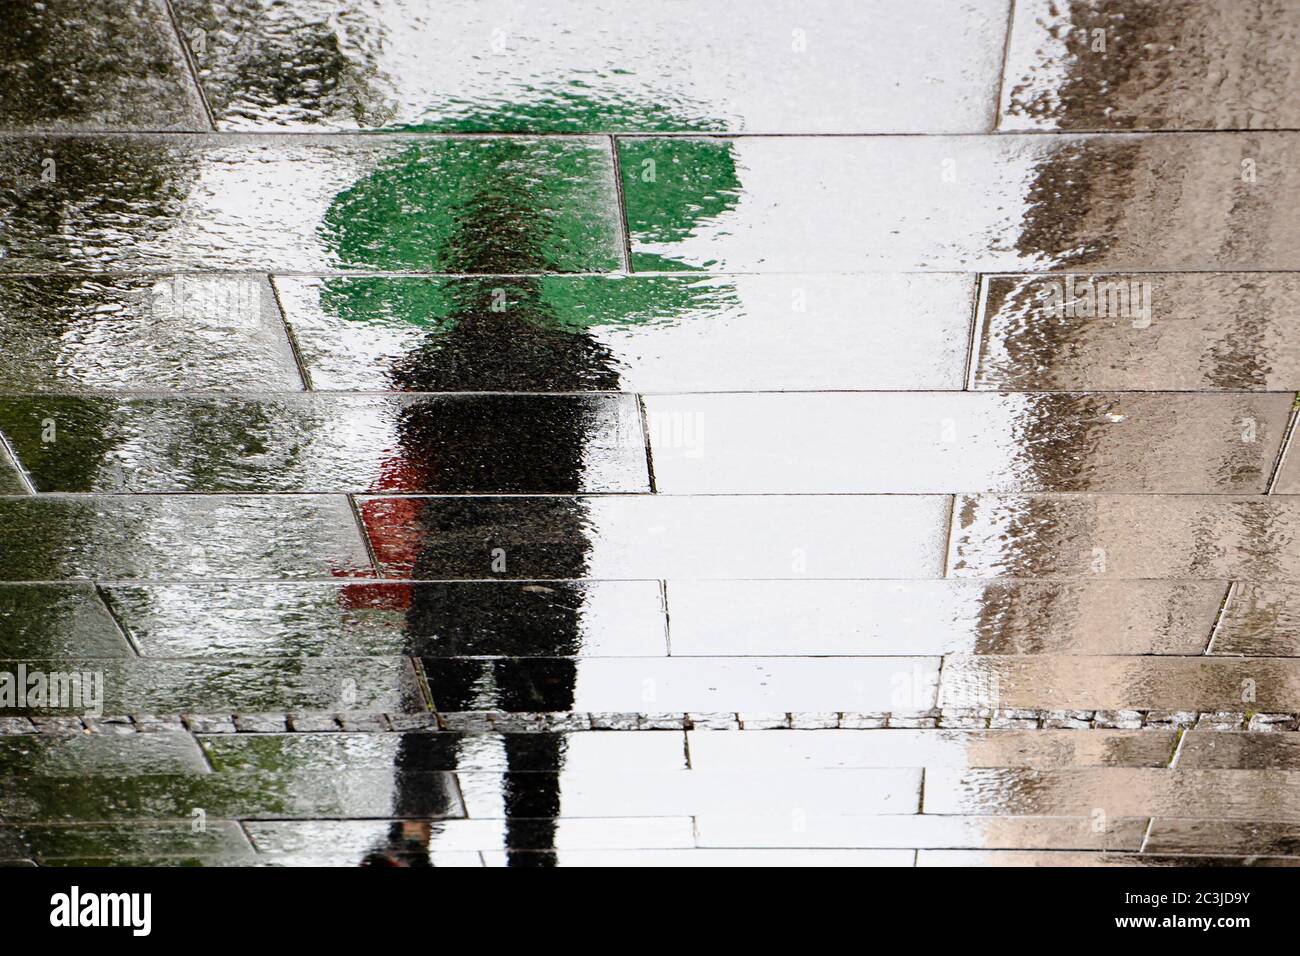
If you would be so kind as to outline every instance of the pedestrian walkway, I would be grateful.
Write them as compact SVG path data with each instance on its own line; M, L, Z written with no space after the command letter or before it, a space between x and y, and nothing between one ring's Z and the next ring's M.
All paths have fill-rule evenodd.
M1294 450L1300 350L1300 7L1271 0L758 1L746 4L461 0L48 0L0 7L0 615L0 862L16 865L1295 865L1300 825L1300 451Z

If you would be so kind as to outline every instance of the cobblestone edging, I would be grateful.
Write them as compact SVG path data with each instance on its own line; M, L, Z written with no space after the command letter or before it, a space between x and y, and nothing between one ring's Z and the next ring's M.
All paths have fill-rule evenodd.
M952 710L903 714L847 712L767 714L708 713L668 714L604 713L507 713L482 711L439 714L294 715L290 714L121 716L87 717L66 716L0 718L0 736L43 734L129 734L172 729L204 734L358 732L564 732L626 730L932 729L978 730L983 729L1195 729L1254 732L1294 731L1300 728L1300 713L1186 712L1124 710L1116 711Z

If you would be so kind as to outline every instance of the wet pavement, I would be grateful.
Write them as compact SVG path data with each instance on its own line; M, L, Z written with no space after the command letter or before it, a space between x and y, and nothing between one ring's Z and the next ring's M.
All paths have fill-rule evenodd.
M341 8L318 0L47 0L0 13L0 401L0 865L516 866L591 865L1167 866L1300 864L1300 457L1293 446L1300 386L1298 14L1288 3L1078 0L760 3L743 19L714 5L368 1Z

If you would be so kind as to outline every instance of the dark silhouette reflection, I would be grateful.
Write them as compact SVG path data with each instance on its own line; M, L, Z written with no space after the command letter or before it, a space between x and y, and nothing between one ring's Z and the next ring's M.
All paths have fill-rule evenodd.
M407 391L447 392L482 388L484 381L513 390L538 392L572 388L616 390L619 383L612 356L586 333L565 328L543 297L540 277L458 282L445 290L453 298L444 321L392 371L394 387ZM577 492L582 486L584 454L592 423L580 403L504 399L500 415L469 414L459 402L416 403L405 410L399 424L400 469L422 487L482 487L482 476L497 474L507 460L516 474L545 477L546 486ZM439 711L566 712L573 708L579 635L577 614L557 612L527 628L527 641L513 641L509 653L532 659L441 657L444 653L501 655L502 648L463 646L467 609L436 589L414 588L405 621L410 653L430 660L425 674ZM511 574L516 557L507 542L493 542L473 502L434 498L413 504L420 511L366 511L367 528L380 552L391 559L394 539L408 540L413 526L424 530L405 556L414 578L491 577ZM474 193L458 206L446 259L452 272L538 272L549 266L543 251L550 227L536 211L537 202L510 178L487 170ZM559 773L564 761L564 740L559 735L506 735L503 789L505 844L510 865L552 865L554 838L554 820L560 813ZM399 746L396 808L401 816L426 817L439 797L409 789L399 767L422 762L425 748L437 747L437 735L408 735ZM579 507L558 516L547 537L569 575L582 577L589 545ZM412 852L429 833L404 821L392 825L388 845L371 856L371 862L388 859L416 866L429 862L427 856Z

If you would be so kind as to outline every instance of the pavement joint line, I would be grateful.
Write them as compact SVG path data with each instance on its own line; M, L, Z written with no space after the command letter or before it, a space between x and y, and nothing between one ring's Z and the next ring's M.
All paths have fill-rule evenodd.
M672 657L671 624L671 612L668 595L668 579L658 579L660 595L666 654L665 656Z
M658 493L655 475L652 444L647 411L644 398L638 393L635 397L637 406L643 441L648 484L648 492L653 495Z
M1213 646L1226 620L1227 613L1236 593L1238 582L1231 581L1217 610L1204 651L1203 656L1213 656Z
M39 494L32 477L23 464L9 440L2 430L0 430L0 458L7 458L27 494L16 496L2 496L5 497L33 497Z
M349 494L346 497L349 510L352 516L356 530L360 537L371 565L371 570L376 578L382 578L383 572L365 523L355 496Z
M666 713L563 711L546 712L466 711L391 713L387 712L263 711L253 714L164 714L151 716L166 727L144 728L136 714L110 714L84 719L74 714L51 714L9 719L31 725L31 730L0 729L0 737L75 736L102 724L133 727L136 734L189 732L198 737L299 737L323 734L375 735L432 734L492 735L507 733L673 733L691 731L700 733L835 732L909 732L953 736L1096 732L1135 735L1178 732L1178 738L1169 760L1160 769L1173 769L1188 733L1251 736L1300 734L1300 713L1278 713L1266 715L1279 719L1251 728L1244 712L1230 714L1237 719L1234 726L1225 726L1225 712L1131 710L1142 722L1137 726L1123 726L1097 717L1106 711L1065 711L1034 708L1016 713L1037 713L1038 728L994 726L988 715L981 724L971 724L962 712L937 710L869 713L835 711L835 722L800 726L802 716L825 717L822 712L788 711L782 726L746 727L742 712L670 712ZM334 719L331 729L290 730L292 720L306 716ZM286 728L270 730L236 724L249 717L275 717ZM383 722L384 730L347 728L342 722L359 716ZM1059 713L1090 713L1089 719L1047 724ZM861 726L863 716L880 721L874 726ZM412 719L427 718L431 723L410 725ZM956 725L942 723L948 718L966 721ZM726 717L731 726L718 726L719 717ZM69 718L77 720L76 730L66 724ZM53 720L62 722L36 725L31 722ZM1252 768L1208 768L1228 771ZM219 729L215 721L232 729Z
M649 270L624 273L617 270L599 271L473 272L454 273L433 271L356 269L318 270L268 270L264 268L207 268L181 263L169 268L80 268L62 264L57 267L0 271L0 282L10 279L52 277L156 278L182 276L218 279L253 278L314 279L367 278L398 279L464 279L468 280L553 278L558 279L602 278L616 280L632 278L655 278L687 281L714 278L742 277L771 279L810 276L967 276L1045 278L1072 276L1158 275L1163 276L1198 275L1298 275L1300 269L1262 268L1165 268L1081 269L1065 266L1056 269L990 272L973 270L898 268L891 269L771 270L760 271L692 269L688 271Z
M628 219L627 208L617 136L609 135L609 141L616 200L618 211L621 244L620 254L623 274L632 274L632 241Z
M309 369L304 360L295 331L290 322L278 288L274 280L274 276L268 273L265 277L266 282L271 291L272 296L280 321L286 344L293 358L296 371L302 387L300 393L309 393L313 391ZM300 394L296 392L288 392L284 394Z
M37 401L67 398L106 399L146 399L188 401L250 399L316 401L337 401L353 398L383 398L409 402L429 398L526 397L556 398L713 397L717 396L842 395L896 396L903 395L983 396L992 395L1003 397L1022 395L1047 396L1136 395L1221 397L1225 399L1294 395L1293 389L1247 390L1136 389L1010 389L982 387L976 389L954 388L860 389L766 389L668 390L505 391L501 390L445 391L350 389L271 390L203 389L94 389L17 392L0 391L0 400L22 400Z
M992 134L998 132L1002 119L1002 101L1007 79L1006 75L1010 59L1010 55L1015 24L1015 0L1008 0L1007 13L1003 38L1000 66L997 74L998 80L993 102L992 119L989 129Z
M139 646L131 636L129 631L125 624L119 617L108 597L104 589L99 582L94 582L94 589L96 598L109 617L122 640L132 652L135 658L144 658Z
M1266 495L1275 495L1285 465L1290 452L1296 441L1295 437L1300 419L1300 394L1297 394L1292 406L1270 477L1266 487Z
M611 137L630 140L750 140L773 139L837 140L848 139L1009 139L1013 138L1116 139L1161 138L1188 136L1267 136L1300 133L1300 125L1257 128L1195 126L1125 129L1093 128L1061 129L882 131L818 131L802 132L728 131L644 131L606 128L588 131L556 132L402 130L394 128L347 129L323 127L315 129L272 127L261 129L223 129L219 118L217 130L74 128L0 127L0 139L138 138L142 139L183 138L220 141L258 140L375 141L515 139L533 140L554 139L590 142Z
M972 311L966 355L962 390L972 392L989 390L986 388L976 388L979 362L979 352L986 316L986 309L988 290L988 274L976 274L974 282Z
M173 34L185 63L187 72L193 85L209 127L209 132L217 133L218 127L216 116L200 78L198 66L188 42L182 31L180 21L171 0L158 0L162 5L173 30Z

